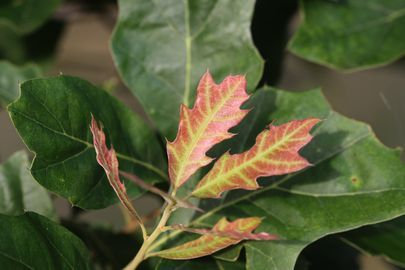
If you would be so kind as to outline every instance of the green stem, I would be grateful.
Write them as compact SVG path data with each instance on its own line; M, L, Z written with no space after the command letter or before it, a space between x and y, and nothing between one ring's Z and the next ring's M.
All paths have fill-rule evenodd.
M145 240L140 249L136 255L133 259L124 269L125 270L133 270L137 268L140 264L141 262L147 258L148 252L150 247L159 236L162 232L166 230L166 224L171 214L175 209L175 205L171 203L167 204L163 211L163 212L162 216L158 224L155 228L155 229L149 237Z

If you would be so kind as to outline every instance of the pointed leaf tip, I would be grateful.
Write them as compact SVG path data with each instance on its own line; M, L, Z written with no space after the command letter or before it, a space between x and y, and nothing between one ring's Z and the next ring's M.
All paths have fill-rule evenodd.
M246 81L244 76L228 76L217 86L208 70L202 77L197 88L197 94L194 106L190 109L182 104L180 108L180 121L177 135L175 141L167 143L167 149L169 164L169 174L173 185L177 188L183 184L200 168L210 163L213 159L206 156L206 152L215 145L220 142L233 136L228 130L239 123L249 111L240 109L241 106L249 97L246 91Z
M197 197L204 198L216 198L220 196L222 192L233 189L241 189L252 190L260 188L256 179L261 177L285 174L294 172L302 169L310 165L308 161L299 155L299 150L311 141L312 137L309 132L320 120L316 118L309 118L302 120L295 120L279 126L270 125L268 130L265 130L257 136L255 145L250 149L244 153L231 155L232 154L226 153L217 161L212 169L204 177L199 183L192 194Z
M121 181L119 177L119 165L117 157L114 148L109 149L106 145L106 138L105 134L102 129L99 125L96 120L92 114L90 129L93 135L93 142L96 153L96 157L97 161L103 168L106 174L110 184L114 190L123 205L127 208L131 215L141 223L142 222L139 216L136 211L133 207L127 195L125 186Z
M106 137L104 132L95 119L92 114L91 124L90 128L93 135L93 142L96 153L96 158L98 163L102 166L105 171L107 175L111 185L117 193L117 188L122 192L126 192L124 184L120 181L119 176L119 166L115 151L112 145L110 150L106 145Z

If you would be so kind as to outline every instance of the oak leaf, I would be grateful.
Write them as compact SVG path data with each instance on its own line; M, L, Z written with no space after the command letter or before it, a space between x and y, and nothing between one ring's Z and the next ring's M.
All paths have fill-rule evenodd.
M218 86L213 80L210 73L207 71L200 80L197 90L197 95L194 106L191 110L182 104L180 110L180 121L177 135L175 141L167 143L167 149L169 164L169 175L172 183L176 189L183 184L200 168L210 163L213 159L206 156L206 152L216 144L233 136L228 130L239 123L247 113L249 111L240 109L240 107L249 97L246 92L246 81L244 76L228 76Z
M312 137L309 132L320 120L316 118L309 118L302 120L295 120L279 126L270 125L269 129L262 132L257 136L255 145L250 149L244 153L231 155L228 151L217 161L212 169L204 176L191 195L202 198L219 198L222 192L233 189L241 189L252 190L260 188L256 180L260 177L286 174L300 170L310 165L308 161L299 155L298 151L309 142L311 141Z
M276 240L279 238L275 235L263 232L259 233L252 233L260 224L262 219L258 217L251 217L247 218L241 218L234 221L230 222L223 218L217 222L215 226L211 229L197 229L185 228L182 226L177 226L177 229L183 230L204 235L197 239L172 248L160 251L150 254L150 256L157 256L169 259L175 259L179 260L196 258L208 255L232 245L236 244L244 240Z

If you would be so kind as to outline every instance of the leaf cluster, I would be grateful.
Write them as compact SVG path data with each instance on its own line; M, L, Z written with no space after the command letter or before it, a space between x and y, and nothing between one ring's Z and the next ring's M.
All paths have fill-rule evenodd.
M334 111L318 89L295 93L267 86L276 83L280 73L284 47L304 59L338 70L354 71L388 63L402 56L404 51L405 4L401 1L332 1L315 0L291 1L244 1L240 0L168 1L118 0L119 12L111 40L111 52L118 71L125 84L139 101L151 121L147 122L103 89L79 78L69 76L43 77L65 24L66 3L57 0L29 1L5 1L0 8L0 105L6 108L15 127L28 149L34 156L30 165L30 156L19 151L0 165L0 265L5 269L90 269L94 266L102 268L153 269L312 269L312 251L326 243L327 248L350 246L363 253L383 256L398 266L405 266L402 216L405 212L405 169L398 150L385 147L366 124L345 117ZM59 221L52 203L53 196L65 197L75 209L101 209L120 202L129 213L128 232L115 232L110 229L79 223L74 218ZM137 212L138 206L131 201L148 192L162 197L163 208L152 216L155 222ZM299 27L289 41L287 25L298 8L303 16ZM104 8L87 3L89 10L105 12Z

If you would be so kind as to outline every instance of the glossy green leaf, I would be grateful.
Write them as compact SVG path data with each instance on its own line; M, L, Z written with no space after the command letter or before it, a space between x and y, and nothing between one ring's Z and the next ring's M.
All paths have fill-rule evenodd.
M29 163L28 158L25 152L21 151L12 155L7 161L0 165L0 213L10 215L20 215L27 211L33 211L52 219L56 219L56 216L51 199L47 191L36 182L32 177L29 171Z
M12 64L6 61L0 61L0 105L6 105L18 98L20 92L19 88L19 84L29 79L41 76L41 71L36 65L30 64L23 66L19 67Z
M179 107L182 103L190 108L195 98L195 92L200 76L209 68L216 81L221 81L227 74L247 74L248 88L252 90L260 79L263 63L251 40L250 31L251 18L255 1L231 0L219 1L215 0L193 1L173 1L161 0L157 1L125 0L119 0L120 12L118 22L112 40L112 49L116 64L121 75L126 83L140 101L149 115L167 138L173 139L177 128L179 116Z
M344 241L366 253L373 255L382 256L391 262L400 266L405 267L405 256L404 252L405 248L405 217L399 217L399 218L386 222L363 227L356 230L353 230L342 234Z
M52 14L59 4L60 4L61 0L40 0L42 1L30 0L19 1L11 0L5 0L0 5L0 24L4 24L10 26L18 32L26 33L34 30L44 23Z
M130 172L134 172L147 182L152 183L165 178L165 163L163 153L155 134L141 119L105 91L77 78L64 76L45 79L35 79L21 85L21 97L7 108L14 124L25 143L32 152L36 153L31 170L32 175L42 185L48 189L68 199L72 204L85 208L101 208L117 202L117 198L107 180L102 168L97 163L89 125L92 114L103 124L107 133L108 141L114 145L119 159L121 169ZM131 198L140 195L142 191L133 184L127 183L127 192Z
M263 89L258 91L245 107L255 107L234 132L241 132L228 142L228 146L237 145L231 150L237 152L252 145L257 134L265 124L275 120L276 123L284 123L293 119L302 119L308 117L317 117L325 120L313 132L314 138L302 153L314 166L306 170L284 177L275 177L258 182L264 187L256 191L229 191L224 199L210 203L215 206L207 209L206 213L193 220L189 226L210 226L220 217L239 218L253 215L265 218L258 230L273 232L284 240L264 242L245 242L247 269L293 269L297 258L302 249L310 243L326 235L349 230L363 225L381 222L405 213L405 167L400 159L400 152L386 147L380 143L367 125L344 117L332 111L319 90L315 90L301 93L292 93L270 89ZM166 242L168 238L164 237L152 248L157 248L160 243ZM171 233L171 237L180 233Z
M32 212L29 212L21 216L8 216L0 214L0 264L2 269L79 269L90 269L89 260L89 254L83 243L74 235L70 231L40 215Z
M404 34L405 22L405 2L401 0L371 0L367 1L361 0L333 1L317 0L302 0L303 21L297 32L290 43L289 49L296 54L308 60L341 70L363 69L372 66L385 64L401 57L405 52L405 38Z

